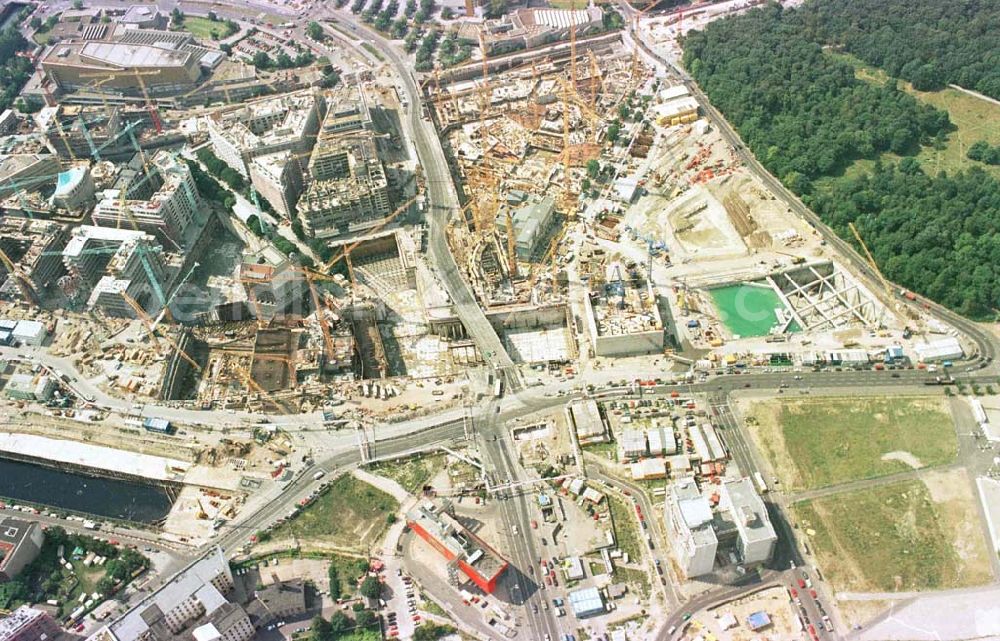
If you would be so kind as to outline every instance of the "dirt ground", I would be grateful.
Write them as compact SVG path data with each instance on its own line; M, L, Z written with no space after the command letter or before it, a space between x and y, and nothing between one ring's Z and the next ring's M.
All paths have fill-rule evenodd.
M772 625L765 630L766 638L772 641L796 640L803 638L796 625L798 620L790 601L788 593L783 587L775 587L752 595L746 598L736 600L716 609L697 614L692 619L698 623L693 624L685 638L693 639L697 637L708 638L712 635L720 641L749 641L762 638L760 632L755 633L746 626L747 617L756 612L765 611L771 619ZM737 625L726 630L721 629L720 618L732 613L737 621Z

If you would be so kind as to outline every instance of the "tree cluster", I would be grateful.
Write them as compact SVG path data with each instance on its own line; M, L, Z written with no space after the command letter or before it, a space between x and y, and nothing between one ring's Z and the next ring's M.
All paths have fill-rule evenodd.
M284 70L303 67L312 64L315 60L315 55L308 51L300 51L293 59L286 51L282 50L272 59L266 52L260 51L256 52L251 61L256 68L263 70Z
M433 53L437 49L440 33L438 29L432 27L425 35L416 51L416 59L415 70L419 72L430 71L433 67Z
M936 90L952 83L1000 99L1000 49L997 45L1000 29L1000 4L993 0L954 0L947 2L936 0L831 0L809 3L804 8L804 18L819 40L839 45L868 63L883 69L891 76L909 80L917 90Z
M77 547L108 558L104 566L105 574L96 584L96 590L107 597L122 587L136 572L149 567L149 560L134 550L121 548L88 536L68 533L61 527L56 526L46 530L44 543L40 554L17 577L0 585L0 609L12 610L21 603L29 601L36 602L54 598L64 602L78 584L63 568L58 557L58 547L63 547L65 554Z
M0 31L0 88L0 111L8 109L13 103L32 73L32 64L28 57L17 54L28 49L30 45L27 41L15 27L11 26Z
M809 193L812 180L838 172L858 158L871 158L881 152L905 153L916 148L923 137L935 136L951 127L946 113L924 104L896 88L894 81L878 86L855 79L853 67L823 52L820 44L807 39L801 13L774 5L730 19L713 22L706 30L689 35L685 42L684 62L699 84L740 133L743 140L767 168L797 192Z
M369 609L356 610L353 620L348 614L339 610L333 614L329 620L323 619L320 615L314 618L311 627L312 641L335 641L349 636L353 638L358 631L374 628L378 625L377 615Z
M1000 165L1000 145L993 146L982 139L970 146L967 152L967 157L972 160L990 165Z
M854 222L883 272L888 278L974 319L992 318L996 307L1000 307L1000 183L978 168L951 175L941 173L933 177L924 173L913 158L905 158L897 164L884 166L878 162L872 173L837 181L830 191L816 194L813 209L844 238L852 236L846 223Z
M451 67L467 60L471 57L473 43L469 40L459 39L457 30L451 30L445 38L441 41L438 53L438 57L443 67Z
M417 24L421 24L429 19L434 12L436 8L434 0L419 0L419 8L413 16L414 20Z

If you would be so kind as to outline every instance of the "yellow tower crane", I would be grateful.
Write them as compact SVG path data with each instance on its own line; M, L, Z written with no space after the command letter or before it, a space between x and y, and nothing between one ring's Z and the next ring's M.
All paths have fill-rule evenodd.
M509 269L509 273L511 280L517 278L518 274L515 234L512 214L511 214L509 206L506 210L506 225L507 231L506 236L506 240Z
M0 250L0 260L4 265L6 269L15 280L25 297L33 302L37 302L39 299L38 295L29 279L19 272L16 266L6 253Z
M894 295L892 287L883 275L876 262L853 222L849 222L848 225L863 251L867 262L879 280L885 291L887 297L897 310L901 310L901 305Z
M133 310L144 324L151 339L158 348L161 346L153 328L153 321L138 302L124 291L119 294ZM179 355L199 372L203 369L197 362L179 347L176 342L167 335L161 336L170 346L176 350Z

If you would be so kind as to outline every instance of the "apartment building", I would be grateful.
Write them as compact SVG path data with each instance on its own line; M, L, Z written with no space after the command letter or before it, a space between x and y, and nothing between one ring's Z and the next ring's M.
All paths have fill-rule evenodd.
M203 216L203 204L188 166L173 154L162 150L153 156L149 169L157 174L157 181L161 184L148 200L131 200L118 189L105 190L92 215L95 225L106 227L134 226L140 230L152 235L161 243L176 250L190 248L201 226L191 224Z

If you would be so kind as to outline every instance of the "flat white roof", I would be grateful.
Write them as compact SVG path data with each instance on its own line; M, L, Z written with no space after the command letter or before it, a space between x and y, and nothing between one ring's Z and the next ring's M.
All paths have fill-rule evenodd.
M170 472L170 468L187 470L191 464L184 461L125 451L68 440L62 440L28 434L18 434L7 432L0 432L0 451L11 452L53 461L80 465L96 469L117 472L154 480L177 480L176 475Z
M78 256L89 240L101 240L105 241L123 243L131 239L137 239L144 236L144 232L128 229L86 225L78 227L62 252L64 256Z

